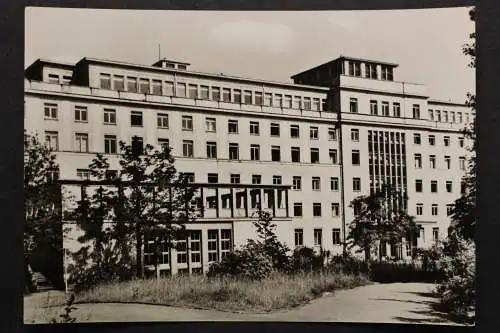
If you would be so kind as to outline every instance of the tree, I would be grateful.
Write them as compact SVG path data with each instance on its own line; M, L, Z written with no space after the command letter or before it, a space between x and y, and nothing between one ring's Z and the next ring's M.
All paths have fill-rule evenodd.
M360 196L356 198L351 202L350 207L354 207L356 212L354 220L350 223L349 232L347 237L350 249L355 246L365 253L365 260L369 260L371 250L376 244L391 243L400 243L403 237L416 234L417 228L413 217L408 215L401 205L406 198L401 193L394 189L384 186L383 188L367 196ZM381 259L381 253L379 250L379 259Z
M175 167L170 147L164 145L161 150L155 150L150 144L143 147L137 136L133 137L130 145L120 141L119 154L120 176L112 179L112 186L99 185L89 197L82 198L74 214L85 234L78 240L91 244L82 248L77 255L84 262L92 261L99 271L104 271L102 266L109 267L110 276L121 277L130 265L130 251L135 244L135 275L139 278L144 277L143 248L146 238L153 239L155 258L158 254L158 247L167 242L168 247L175 247L175 240L185 237L185 224L197 218L199 204L196 186L190 185L188 177L178 173ZM98 153L89 166L92 177L97 180L110 180L110 166L106 157ZM96 280L112 278L102 276ZM163 237L157 237L161 231Z
M465 136L473 142L470 148L471 156L468 162L468 167L466 175L463 180L464 192L459 199L455 201L451 217L452 221L450 231L457 234L467 240L472 240L474 239L477 220L476 201L477 188L476 183L477 164L476 161L477 139L476 135L477 131L477 123L474 116L473 121L470 126L464 129ZM471 41L463 46L463 53L470 58L469 67L476 68L476 43L477 33L474 32L469 35ZM475 94L468 93L466 104L474 111L476 111L476 103ZM469 11L470 19L476 21L476 13L474 8Z
M57 182L59 168L52 150L41 143L36 135L28 134L25 130L24 147L24 210L25 214L24 233L24 247L25 271L28 272L28 265L33 264L33 255L40 249L44 261L54 267L46 267L45 271L50 275L52 268L59 268L62 257L62 231L61 226L60 191ZM56 283L57 274L53 274L50 278ZM45 267L36 267L40 270Z

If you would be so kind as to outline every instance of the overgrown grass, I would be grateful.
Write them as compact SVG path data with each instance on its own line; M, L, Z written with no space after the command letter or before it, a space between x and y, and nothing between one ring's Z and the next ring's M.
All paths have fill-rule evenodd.
M369 280L362 276L329 273L286 275L276 273L268 278L258 281L235 279L209 278L202 276L169 277L160 279L136 280L127 282L99 285L76 295L76 303L95 303L112 302L141 303L198 308L215 309L225 311L266 312L274 310L291 308L302 305L326 292L330 292L341 289L347 289L367 284Z

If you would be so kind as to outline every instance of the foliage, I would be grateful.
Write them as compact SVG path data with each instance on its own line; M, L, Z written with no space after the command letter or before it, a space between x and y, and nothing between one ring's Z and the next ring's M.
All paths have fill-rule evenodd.
M323 270L325 261L329 254L328 252L321 250L318 254L313 248L305 247L300 247L295 249L292 255L291 261L291 265L293 272L317 272Z
M60 260L62 260L62 231L61 226L60 191L57 182L59 171L59 167L56 161L56 157L50 149L40 142L36 134L28 134L25 130L24 147L24 211L25 215L24 232L24 252L25 266L33 264L33 255L37 250L55 254L48 259L57 262L52 264L56 266L61 266ZM32 289L29 285L26 289ZM57 283L61 281L53 281Z
M89 285L99 282L121 280L131 278L130 271L135 271L136 277L144 277L144 263L142 263L144 238L148 236L153 238L161 232L162 238L154 242L154 247L159 247L161 241L171 247L176 247L175 239L185 238L185 224L195 219L198 213L197 188L189 185L187 177L176 172L170 147L164 145L161 150L156 150L150 145L142 146L137 137L133 137L131 145L120 141L119 161L120 175L114 178L112 186L100 185L93 189L92 194L88 195L78 202L78 208L71 213L73 219L77 220L84 233L78 240L85 245L74 255L75 264L72 270L72 281L81 286ZM89 166L92 177L96 180L109 180L109 163L106 157L98 153ZM135 262L130 253L135 244ZM153 253L159 253L157 248Z
M371 276L371 267L370 262L365 261L348 254L343 255L337 255L331 258L328 264L328 269L336 273L341 273L349 275L354 275L356 276L363 275L368 277Z
M446 310L462 317L466 317L469 311L475 311L475 304L476 290L475 285L476 281L475 274L475 263L476 257L475 245L473 241L467 240L457 235L453 235L445 244L443 248L443 253L438 262L441 269L444 275L443 281L437 286L437 291L441 296L441 302Z
M65 305L64 309L64 313L59 316L61 318L59 321L55 318L54 317L50 322L54 324L59 323L74 323L76 322L76 318L72 316L72 312L77 309L77 308L73 306L75 299L75 295L71 294L68 299Z
M477 220L476 200L477 194L476 178L477 170L477 157L475 153L477 150L477 122L474 116L472 124L468 127L464 129L464 133L473 143L470 149L472 155L469 159L467 173L464 179L465 193L462 194L460 198L455 201L452 216L451 232L456 233L460 236L470 240L474 239ZM474 32L469 35L471 41L463 46L463 53L470 58L469 67L476 68L476 43L477 33ZM475 94L468 93L466 103L475 113L476 109L476 101ZM474 8L469 12L471 21L476 21L476 12Z
M393 243L394 242L401 242L402 238L410 234L415 234L417 229L415 222L413 217L408 215L402 207L402 202L406 199L404 195L398 191L385 185L383 188L367 196L360 196L356 198L351 202L350 206L356 208L357 213L354 219L350 224L347 240L350 248L357 246L360 251L365 251L365 260L370 260L370 252L375 246L381 242Z

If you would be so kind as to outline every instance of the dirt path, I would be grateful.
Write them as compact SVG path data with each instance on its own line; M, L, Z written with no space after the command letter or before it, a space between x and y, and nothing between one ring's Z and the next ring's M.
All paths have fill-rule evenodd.
M435 311L432 307L437 301L430 293L434 286L430 284L418 283L394 283L392 284L378 284L361 287L349 290L342 290L320 298L302 307L296 309L265 314L241 314L207 310L200 310L152 305L103 303L97 304L77 304L75 314L79 322L83 321L98 322L175 321L285 321L308 322L355 322L453 324L446 315ZM62 307L43 309L36 307L36 299L31 296L25 299L25 323L40 322L40 318L46 318L55 317L62 312Z

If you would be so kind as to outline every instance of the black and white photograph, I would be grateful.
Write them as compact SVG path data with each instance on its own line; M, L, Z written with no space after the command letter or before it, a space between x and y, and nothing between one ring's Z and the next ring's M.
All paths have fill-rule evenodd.
M475 74L476 60L475 7L398 10L307 11L213 11L93 9L25 7L24 104L24 324L122 322L321 322L419 324L467 326L475 325L476 297L476 101Z

